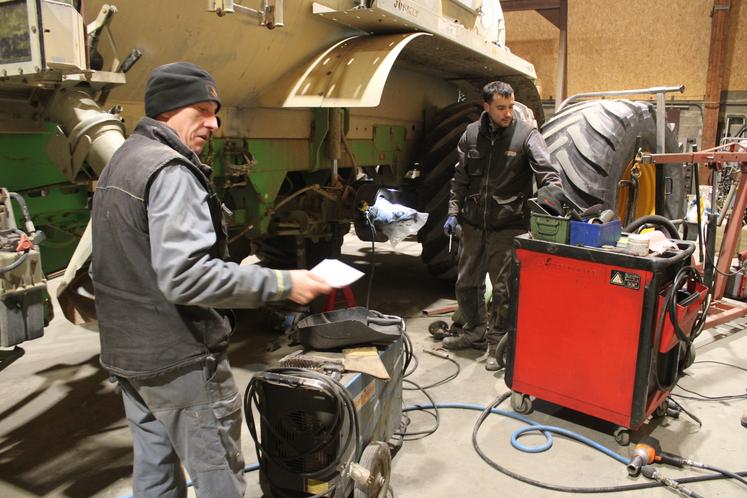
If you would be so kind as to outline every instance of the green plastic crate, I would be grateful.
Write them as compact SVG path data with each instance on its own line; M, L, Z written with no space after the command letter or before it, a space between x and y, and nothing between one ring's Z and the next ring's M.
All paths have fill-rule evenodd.
M570 217L558 217L532 212L530 218L530 231L533 238L546 241L566 244L569 242L570 224Z

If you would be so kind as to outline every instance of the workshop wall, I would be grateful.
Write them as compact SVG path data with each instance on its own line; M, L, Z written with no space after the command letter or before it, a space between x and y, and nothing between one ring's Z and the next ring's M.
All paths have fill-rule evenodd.
M713 0L669 0L665 2L652 2L648 0L611 1L607 0L570 0L569 4L568 23L568 95L584 92L686 84L685 94L675 96L679 100L702 100L704 96L707 70ZM506 12L507 46L516 54L535 64L542 99L554 98L558 51L558 29L535 11ZM732 91L747 90L747 71L742 70L739 61L747 59L747 9L740 0L733 0L728 39L724 89Z

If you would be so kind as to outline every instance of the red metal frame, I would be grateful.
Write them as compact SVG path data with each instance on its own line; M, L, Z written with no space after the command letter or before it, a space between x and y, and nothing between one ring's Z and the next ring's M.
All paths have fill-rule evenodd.
M708 311L709 317L706 321L706 328L725 323L739 317L747 315L747 303L723 298L731 265L732 259L736 253L737 245L747 202L747 153L744 146L735 142L697 152L683 153L651 154L650 158L653 163L661 164L686 162L704 164L713 169L720 170L723 162L739 162L741 174L733 210L727 224L716 264L716 271L714 275L712 304Z

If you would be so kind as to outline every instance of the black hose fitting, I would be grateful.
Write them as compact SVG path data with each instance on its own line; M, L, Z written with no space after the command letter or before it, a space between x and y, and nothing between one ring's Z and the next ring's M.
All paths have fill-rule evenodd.
M653 224L665 229L668 233L670 239L678 239L681 237L675 225L668 218L658 215L648 215L637 219L623 228L623 232L631 233L646 224Z

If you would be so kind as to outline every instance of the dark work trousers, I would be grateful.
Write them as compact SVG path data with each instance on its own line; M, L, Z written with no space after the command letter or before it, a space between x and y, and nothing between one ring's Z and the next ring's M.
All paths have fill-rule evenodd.
M183 464L192 480L197 496L209 498L230 498L243 496L245 489L243 474L244 461L241 453L240 438L242 418L241 411L241 399L235 385L228 360L224 357L206 361L173 373L168 373L144 380L118 379L122 389L125 410L132 436L134 453L133 486L134 497L170 497L179 498L187 496L185 478L180 465Z
M514 237L526 233L526 229L507 229L496 231L484 231L465 223L462 226L462 247L458 265L458 276L455 291L459 307L466 321L464 328L472 343L476 343L487 339L488 345L496 345L506 327L505 321L508 313L509 299L509 280L511 269L511 258L512 242ZM490 312L490 320L486 323L485 274L489 274L492 287L492 300Z

